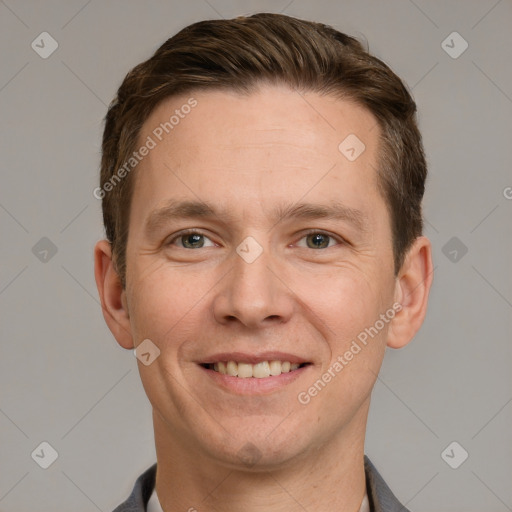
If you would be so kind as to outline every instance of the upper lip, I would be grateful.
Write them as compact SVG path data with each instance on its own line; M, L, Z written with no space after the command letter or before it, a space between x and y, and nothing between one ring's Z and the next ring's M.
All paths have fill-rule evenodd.
M309 361L296 355L277 351L270 351L266 352L255 353L237 352L230 352L218 353L207 357L199 362L201 364L212 364L212 363L232 361L250 364L256 364L265 361L287 361L291 363L296 363L300 364L309 362Z

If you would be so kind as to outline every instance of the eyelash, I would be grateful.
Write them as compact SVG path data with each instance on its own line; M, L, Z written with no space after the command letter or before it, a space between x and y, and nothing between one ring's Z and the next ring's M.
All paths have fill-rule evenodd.
M302 234L300 240L306 237L313 234L320 234L324 236L328 237L338 242L338 244L345 245L349 243L339 236L335 236L329 233L322 230L315 229L311 229ZM173 245L174 242L184 236L191 234L196 234L201 235L209 239L207 235L200 230L196 229L187 229L180 232L164 245ZM332 247L327 247L322 250L324 250ZM181 247L179 247L185 249L187 248ZM317 250L316 248L311 250Z

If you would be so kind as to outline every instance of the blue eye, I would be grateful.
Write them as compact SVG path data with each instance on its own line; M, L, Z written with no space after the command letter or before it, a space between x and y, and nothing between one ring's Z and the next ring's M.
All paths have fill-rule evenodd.
M337 240L331 235L322 231L312 230L304 235L301 239L306 239L306 248L315 249L324 249L332 246L329 241L340 242L342 241Z
M199 249L205 247L211 247L216 245L205 235L198 230L190 229L181 232L170 240L166 245L178 245L178 247L186 249ZM310 249L325 249L344 242L340 239L323 231L311 230L301 237L300 241L306 239L306 246L297 245L300 247L304 247ZM175 243L179 240L179 244Z
M167 243L173 246L175 241L180 240L182 248L191 249L196 249L200 248L205 247L205 241L210 239L200 232L196 230L188 230L182 232ZM212 244L208 246L213 246L216 244L210 243Z

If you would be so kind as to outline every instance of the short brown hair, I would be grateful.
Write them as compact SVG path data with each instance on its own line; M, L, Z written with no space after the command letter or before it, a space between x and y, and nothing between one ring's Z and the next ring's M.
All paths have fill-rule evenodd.
M366 51L358 40L321 23L306 21L280 14L260 13L250 16L224 20L201 21L188 26L166 41L149 59L133 68L124 79L108 109L103 136L100 185L102 189L114 177L116 170L128 160L136 147L142 125L161 100L195 90L226 89L249 95L261 83L284 84L300 92L315 92L352 100L369 110L376 118L381 131L379 155L378 183L389 210L392 227L395 274L399 271L406 253L412 243L422 232L421 202L424 192L427 169L421 138L416 119L416 105L402 81L386 64ZM126 282L126 252L131 198L133 193L133 177L131 173L101 195L106 236L112 245L113 261L124 288Z

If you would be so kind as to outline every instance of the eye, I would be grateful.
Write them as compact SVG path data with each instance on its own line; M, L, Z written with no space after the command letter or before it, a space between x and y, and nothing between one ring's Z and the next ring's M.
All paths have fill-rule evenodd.
M206 246L215 246L215 244L205 235L199 231L190 229L181 232L166 243L166 245L176 245L175 242L179 240L179 247L189 249L197 249L202 248ZM211 241L210 245L205 245L205 240Z
M325 232L316 230L311 230L304 235L301 239L306 239L306 248L315 249L322 249L329 248L336 243L344 243L341 239L335 237ZM336 242L334 244L330 244L330 241Z

